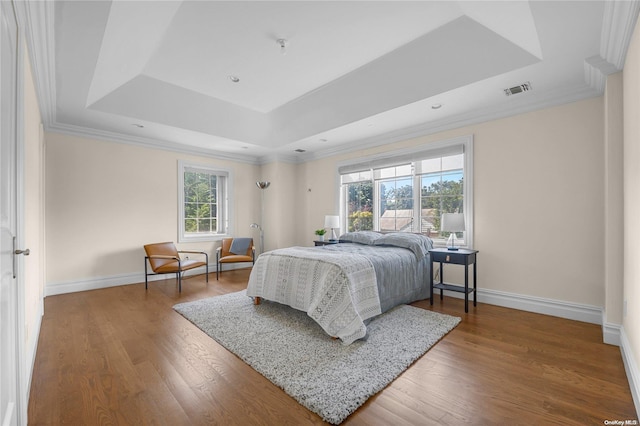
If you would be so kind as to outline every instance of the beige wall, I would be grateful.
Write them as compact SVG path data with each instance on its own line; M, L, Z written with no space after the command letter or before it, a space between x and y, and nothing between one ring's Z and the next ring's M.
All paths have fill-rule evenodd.
M301 164L301 178L312 191L299 203L303 222L299 243L306 241L327 212L338 210L337 187L337 163L346 160L471 134L474 138L475 249L480 250L478 260L479 284L481 288L602 307L604 292L604 229L603 98L587 100L458 129L359 152Z
M605 280L604 323L622 325L623 295L623 238L624 234L623 217L623 95L622 72L608 76L604 98L605 122L604 177L605 195L604 206L605 220L604 224L605 252Z
M54 133L46 133L46 168L47 284L71 283L116 276L142 275L144 264L143 244L164 241L178 241L178 203L177 172L179 159L221 167L231 171L234 184L231 218L235 234L249 235L249 225L258 220L259 207L255 184L258 177L259 167L249 164L203 157L196 157L177 153ZM200 243L178 244L178 248L207 250L210 255L210 262L215 262L215 249L219 243Z
M623 73L624 97L624 265L624 285L623 296L627 306L627 313L623 320L623 328L630 346L631 354L636 361L640 360L640 209L640 60L640 25L636 25L633 37L630 44ZM639 367L636 363L636 372Z
M299 166L291 164L278 162L274 162L262 166L260 170L260 180L271 182L271 186L263 191L256 188L255 197L264 196L264 221L263 225L265 242L265 251L296 245L296 233L298 218L297 170ZM254 232L254 240L258 241L258 232ZM264 191L263 195L259 192Z
M251 222L260 222L260 192L255 185L256 180L270 180L272 185L265 191L265 246L266 250L293 245L312 245L314 230L323 226L325 215L338 213L338 184L337 165L342 161L470 134L474 135L475 229L475 248L479 249L479 284L481 288L600 307L604 304L604 98L587 100L352 153L300 164L273 163L261 166L204 158L195 158L170 152L51 133L47 135L47 283L59 283L142 272L142 245L148 242L177 239L177 159L184 158L232 169L235 177L234 212L235 235L253 235L257 242L259 234L248 227ZM213 253L214 243L193 244Z
M24 174L25 248L29 248L30 256L24 256L25 316L25 343L27 360L32 361L35 356L41 316L43 312L44 280L44 168L43 153L44 149L41 128L41 119L30 62L25 45L24 50L24 137Z

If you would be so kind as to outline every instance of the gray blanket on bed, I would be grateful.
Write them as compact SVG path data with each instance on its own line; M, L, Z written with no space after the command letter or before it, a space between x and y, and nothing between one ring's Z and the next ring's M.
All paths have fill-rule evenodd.
M417 262L415 255L409 250L396 247L374 246L348 243L332 244L317 249L335 253L347 252L359 254L369 259L373 265L376 275L382 313L395 306L429 298L430 261L428 255Z

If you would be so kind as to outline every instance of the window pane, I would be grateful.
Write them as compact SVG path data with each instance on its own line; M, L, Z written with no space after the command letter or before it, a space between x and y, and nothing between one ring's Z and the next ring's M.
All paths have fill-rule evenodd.
M198 231L197 230L197 223L196 219L186 219L185 222L185 232L189 232L189 233Z
M209 219L198 219L198 232L202 232L207 233L211 232L211 220Z
M184 217L187 218L196 218L197 216L197 204L195 203L185 203Z
M381 231L396 231L419 232L429 235L439 244L443 244L445 235L440 235L441 217L443 213L462 213L464 209L464 190L465 162L472 163L471 148L465 144L448 144L435 147L431 150L420 151L414 161L408 154L389 160L388 164L395 164L391 161L408 161L398 166L385 166L385 160L380 158L370 159L350 168L346 165L342 169L349 172L340 175L345 209L342 214L346 216L347 231L370 229ZM366 182L358 181L364 177L355 167L367 167L368 164L373 166L373 176L367 171ZM366 203L356 195L356 191L367 187ZM459 233L457 237L464 237L464 233ZM368 178L373 177L373 186Z
M373 230L373 185L370 181L345 185L347 213L347 229L349 232L366 230Z
M452 170L429 173L421 176L421 199L420 203L421 211L421 226L422 232L427 232L433 239L442 238L447 238L450 233L440 233L440 227L441 215L444 213L463 213L463 170ZM459 238L463 237L463 233L459 233Z
M218 186L224 185L225 180L225 176L218 175L200 170L189 169L184 171L184 202L183 209L184 229L185 233L196 234L207 234L221 232L225 231L217 229L219 208L218 201Z
M411 178L398 178L396 179L379 181L378 185L380 197L379 210L380 217L377 229L383 231L411 231L413 228L413 182Z

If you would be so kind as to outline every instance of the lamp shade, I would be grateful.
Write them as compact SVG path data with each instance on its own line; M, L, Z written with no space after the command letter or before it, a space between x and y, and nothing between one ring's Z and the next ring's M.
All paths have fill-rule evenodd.
M324 228L339 228L340 226L340 220L339 216L335 215L326 215L325 218Z
M269 187L270 186L270 182L268 181L257 181L256 184L257 187L261 189L265 189Z
M446 232L458 232L465 231L464 213L443 213L441 219L441 231Z

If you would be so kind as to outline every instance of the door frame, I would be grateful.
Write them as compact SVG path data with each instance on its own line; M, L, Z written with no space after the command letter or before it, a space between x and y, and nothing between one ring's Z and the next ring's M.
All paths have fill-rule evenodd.
M24 248L25 241L24 236L25 223L24 206L25 201L24 190L24 163L25 159L24 136L24 62L25 58L24 43L24 29L20 23L19 12L16 7L16 2L12 0L3 3L1 13L11 14L16 27L15 63L7 64L0 64L1 69L12 68L15 73L15 90L14 119L15 131L14 140L9 142L14 144L14 173L12 177L15 181L12 186L15 193L15 207L13 212L15 216L15 228L16 248ZM15 279L13 284L15 288L15 337L16 341L14 374L16 375L16 397L13 418L17 425L27 424L28 396L30 385L27 380L31 375L27 373L26 356L25 326L26 322L25 313L26 309L25 304L26 297L24 283L24 256L12 254L15 258Z

